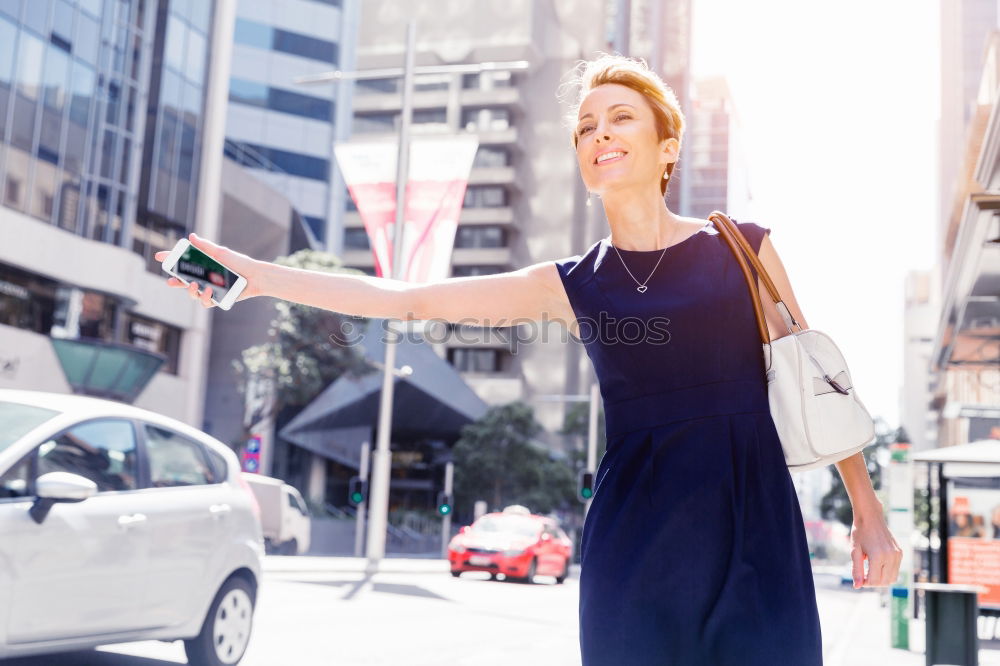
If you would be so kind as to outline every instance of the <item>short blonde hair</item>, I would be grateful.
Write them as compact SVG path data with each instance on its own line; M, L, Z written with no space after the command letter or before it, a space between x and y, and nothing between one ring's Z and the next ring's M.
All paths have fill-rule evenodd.
M599 53L598 57L589 61L579 61L573 71L578 74L563 85L578 86L578 95L566 117L566 123L572 134L572 144L575 151L578 144L578 137L575 130L578 113L584 99L589 92L600 85L613 83L629 87L642 95L652 110L659 142L669 138L676 138L681 145L685 128L685 119L676 95L655 71L651 70L643 58L636 59L618 54ZM661 179L661 193L665 196L671 179ZM667 174L671 176L677 162L667 166Z

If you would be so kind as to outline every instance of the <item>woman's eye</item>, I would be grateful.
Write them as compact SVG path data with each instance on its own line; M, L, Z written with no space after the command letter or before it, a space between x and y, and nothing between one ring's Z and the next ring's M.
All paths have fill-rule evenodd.
M591 129L593 128L589 126L585 126L585 127L580 129L578 133L579 137L586 133L586 131Z
M626 113L621 113L616 116L616 120L623 118L628 119L630 118L630 115Z

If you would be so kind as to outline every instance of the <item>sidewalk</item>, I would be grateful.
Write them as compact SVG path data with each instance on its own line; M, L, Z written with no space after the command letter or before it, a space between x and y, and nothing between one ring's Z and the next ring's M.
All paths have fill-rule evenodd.
M910 650L894 649L890 647L890 606L880 606L880 592L873 590L863 590L823 588L817 585L817 590L824 643L824 666L925 666L924 643L924 625L922 620L911 620L909 624L909 636ZM1000 666L1000 650L980 650L979 666Z

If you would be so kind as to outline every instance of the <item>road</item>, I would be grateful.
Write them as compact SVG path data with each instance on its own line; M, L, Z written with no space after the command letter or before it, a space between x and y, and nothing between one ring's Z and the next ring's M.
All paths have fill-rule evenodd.
M367 579L361 571L362 561L351 558L290 558L268 557L252 638L242 666L397 666L508 666L512 663L576 666L580 664L577 629L578 566L563 585L556 585L553 578L538 576L534 585L489 580L486 574L468 573L453 579L444 560L386 560L386 570ZM825 666L924 666L923 653L889 649L889 610L881 605L879 591L842 588L836 578L817 574L816 582L823 632ZM4 662L4 666L167 666L185 663L182 644L145 641L44 658L24 658ZM982 666L1000 665L1000 653L982 650Z

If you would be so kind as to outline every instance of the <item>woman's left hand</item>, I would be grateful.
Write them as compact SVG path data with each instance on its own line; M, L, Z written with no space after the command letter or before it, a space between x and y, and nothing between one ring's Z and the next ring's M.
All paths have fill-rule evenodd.
M853 572L854 588L866 587L885 587L893 584L898 577L903 552L885 523L883 516L879 513L866 520L859 520L856 516L851 531ZM866 575L864 571L864 561L867 557L869 567Z

